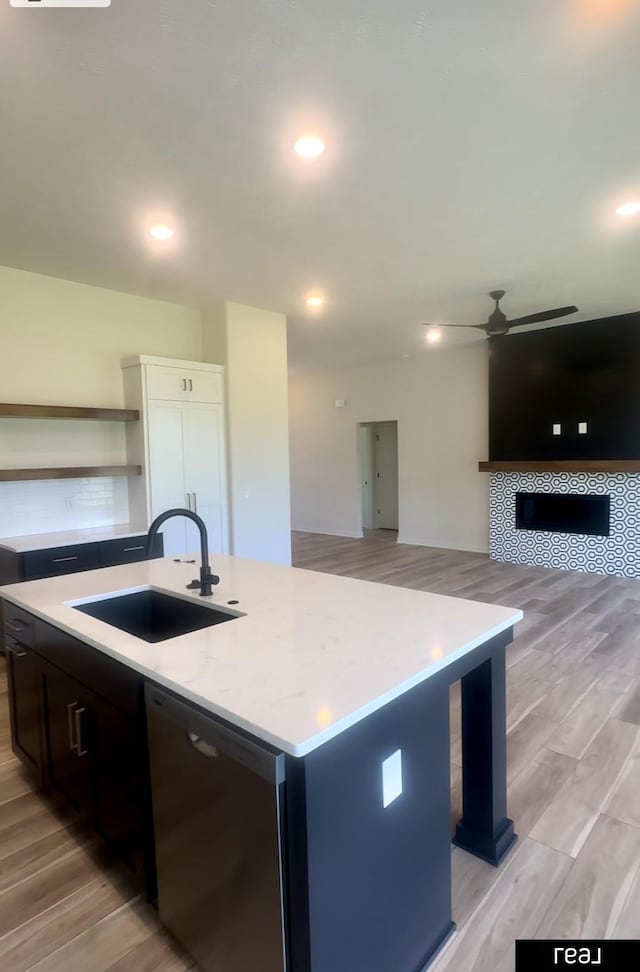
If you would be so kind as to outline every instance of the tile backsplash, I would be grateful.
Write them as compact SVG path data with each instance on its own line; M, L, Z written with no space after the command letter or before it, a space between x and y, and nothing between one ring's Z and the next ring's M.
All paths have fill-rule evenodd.
M36 480L0 482L0 537L13 537L114 525L129 522L129 510L127 477ZM124 423L87 420L26 419L0 418L0 467L17 468L85 467L95 465L121 465L127 463Z
M128 523L129 517L127 478L117 477L25 481L0 483L0 537L11 537Z

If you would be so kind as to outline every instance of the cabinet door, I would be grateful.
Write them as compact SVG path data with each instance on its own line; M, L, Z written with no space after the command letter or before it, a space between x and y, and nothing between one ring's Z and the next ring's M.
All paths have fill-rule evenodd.
M146 367L147 391L150 399L160 399L170 401L180 401L187 400L189 385L186 372L173 367L150 365Z
M151 499L151 513L152 519L171 508L188 508L184 477L182 416L184 406L165 402L153 402L149 408L149 466L147 472L149 479ZM162 528L165 556L182 555L187 551L185 519L176 517L166 521Z
M149 365L146 372L147 378L147 392L150 399L170 401L186 401L220 403L224 400L223 380L222 373L190 368Z
M223 384L222 374L218 373L196 370L185 372L188 389L187 400L194 402L209 403L222 403L224 399Z
M37 655L8 636L5 640L12 741L13 752L29 767L34 770L41 776L42 764L40 723L41 693L40 663Z
M197 406L184 406L183 413L183 450L186 488L192 496L192 506L205 522L208 534L210 552L228 552L224 410L223 405ZM194 524L187 523L188 551L199 551L199 534Z
M45 710L45 727L48 775L50 781L83 816L91 817L90 765L89 760L87 691L76 681L52 666L44 663L43 675Z
M90 701L89 742L94 821L94 826L135 872L141 868L143 840L143 792L141 774L141 756L138 741L139 734L137 720L128 716L98 696L93 695Z

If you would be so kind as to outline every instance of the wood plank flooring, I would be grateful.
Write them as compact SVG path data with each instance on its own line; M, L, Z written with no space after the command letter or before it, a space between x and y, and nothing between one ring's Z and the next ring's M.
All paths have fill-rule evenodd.
M295 566L522 608L526 615L508 652L509 810L521 839L499 870L452 847L454 917L459 930L433 968L434 972L513 972L516 937L638 937L640 933L640 581L494 563L484 555L395 544L395 534L383 530L358 540L307 534L293 534ZM0 657L0 969L7 972L196 972L196 967L158 923L156 912L139 899L121 868L99 841L82 832L61 804L36 792L10 750L4 662ZM451 689L452 760L452 823L460 816L460 725L459 690Z

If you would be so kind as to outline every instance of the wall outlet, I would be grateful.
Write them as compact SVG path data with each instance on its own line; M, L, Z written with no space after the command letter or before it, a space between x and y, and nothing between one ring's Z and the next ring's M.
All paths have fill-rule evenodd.
M386 808L402 794L402 755L401 750L398 750L382 762L382 785L383 807Z
M578 425L578 434L587 434L588 428L587 422L579 422Z
M554 436L558 436L562 434L562 429L561 424L557 423L558 424L553 424L552 430Z
M346 400L344 399L336 399L334 403L335 404L335 408L345 408L346 404Z

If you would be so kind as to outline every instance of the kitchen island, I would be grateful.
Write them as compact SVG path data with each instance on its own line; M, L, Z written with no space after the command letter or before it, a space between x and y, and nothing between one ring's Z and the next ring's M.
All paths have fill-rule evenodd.
M15 663L35 654L26 682L33 687L44 680L45 696L29 707L38 714L41 779L52 782L52 699L46 689L72 648L59 646L73 641L76 685L89 685L94 696L109 693L111 708L129 712L131 731L147 732L143 700L187 707L203 731L188 734L195 752L207 759L206 727L208 718L251 747L257 744L277 768L270 781L277 833L271 878L262 869L255 880L278 882L278 921L252 922L233 956L248 948L244 972L252 959L263 972L353 972L415 972L429 961L452 932L450 886L448 687L462 678L464 807L455 842L497 865L515 839L506 811L504 653L521 612L513 609L218 555L212 565L222 579L210 600L184 588L197 572L192 565L163 559L0 588ZM235 614L230 621L152 644L80 612L83 602L150 587ZM110 758L99 762L93 717L85 726L87 703L67 702L70 741L87 761L106 768L112 798L117 787ZM181 773L183 761L172 762L169 742L164 756L152 747L150 773L156 836L169 834L158 794L164 776ZM142 830L145 818L145 752L124 773L131 790L140 793ZM159 911L163 918L163 872L170 857L165 844L159 851ZM19 740L19 693L12 693L15 752L24 757ZM246 884L252 863L246 855L242 867ZM217 809L208 812L210 830L215 830ZM207 955L194 949L194 955L206 969ZM108 661L113 670L107 675L98 667ZM149 736L152 732L156 713L150 710ZM220 893L213 867L210 880ZM91 789L95 817L95 779Z

